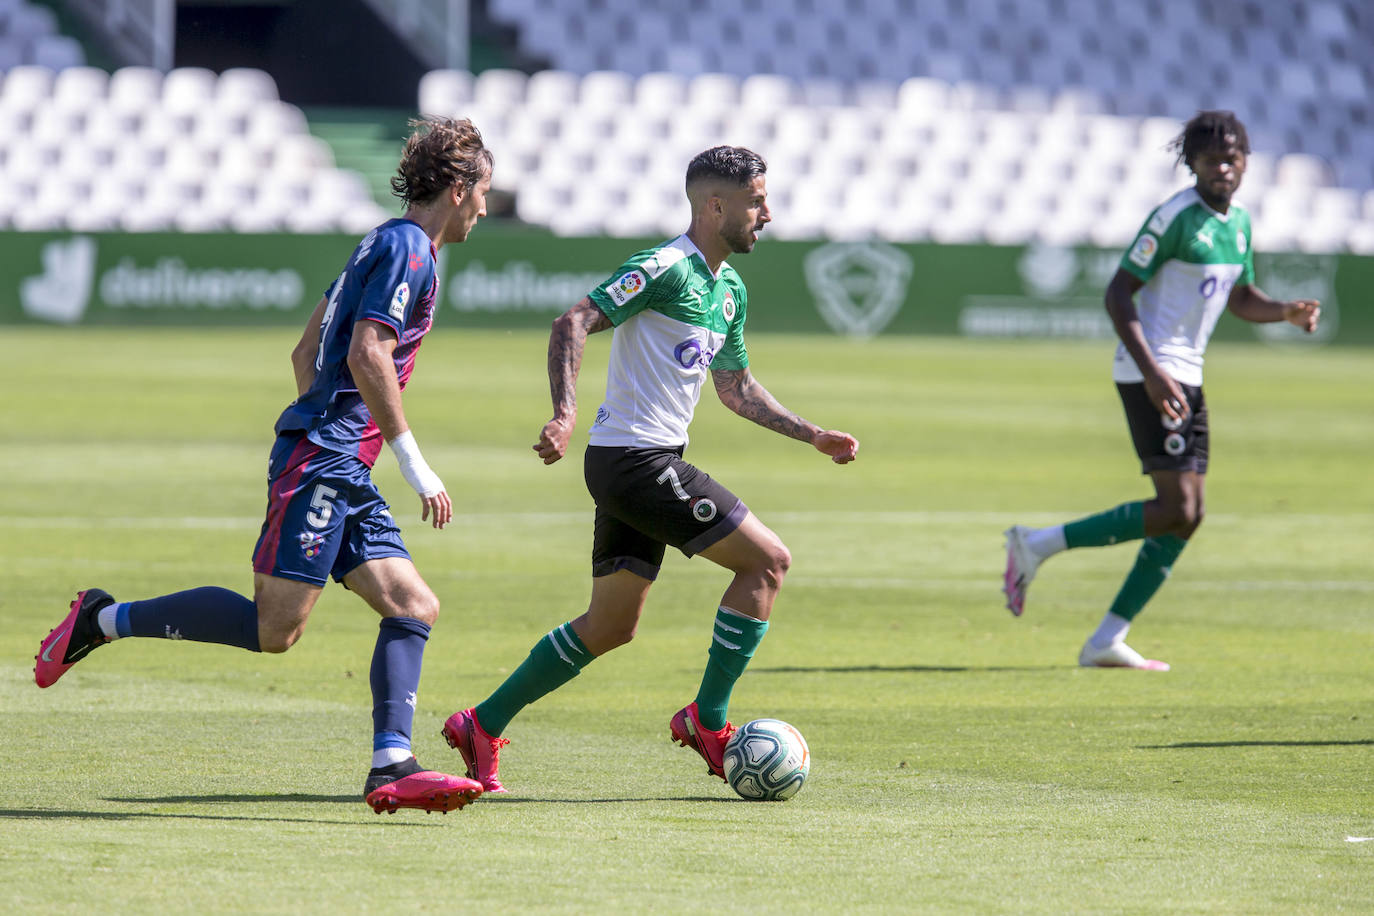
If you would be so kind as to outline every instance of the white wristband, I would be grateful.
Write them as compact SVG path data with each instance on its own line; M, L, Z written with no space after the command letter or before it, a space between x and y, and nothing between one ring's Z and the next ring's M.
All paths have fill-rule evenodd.
M407 430L388 442L396 457L402 474L405 479L420 496L428 498L441 492L445 489L441 480L431 469L422 456L411 431Z

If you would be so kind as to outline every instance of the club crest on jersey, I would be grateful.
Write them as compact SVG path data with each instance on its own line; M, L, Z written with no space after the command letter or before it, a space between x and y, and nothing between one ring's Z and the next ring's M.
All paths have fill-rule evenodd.
M647 280L644 274L637 270L631 270L607 286L605 290L612 300L619 305L623 305L640 293L646 286Z
M722 309L723 315L727 322L732 321L736 313L736 305L731 293L728 290L725 294Z
M410 298L410 290L407 282L402 282L394 289L390 311L390 315L398 321L403 319L405 310Z
M1158 241L1151 233L1142 233L1136 241L1129 254L1129 260L1138 266L1143 268L1149 265L1158 249Z
M1243 232L1237 229L1236 240L1237 251L1241 254L1245 254L1247 250L1248 244L1245 236Z
M709 522L715 518L717 514L717 506L712 500L707 497L699 497L691 501L689 505L693 516L697 520L701 522Z
M314 532L301 532L298 539L304 556L312 559L317 556L321 552L325 539L324 535Z

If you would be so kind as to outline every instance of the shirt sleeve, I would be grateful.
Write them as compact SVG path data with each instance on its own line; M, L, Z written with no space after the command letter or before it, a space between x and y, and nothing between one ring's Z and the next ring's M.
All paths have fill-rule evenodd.
M413 305L429 286L433 267L427 251L409 251L413 244L400 233L388 233L377 241L362 268L362 288L357 315L358 320L372 320L390 327L399 337L406 324Z
M1253 285L1255 281L1255 275L1253 253L1253 247L1251 235L1251 224L1247 211L1243 225L1240 230L1245 244L1242 271L1237 283L1241 285Z
M747 291L743 283L731 284L732 295L735 302L735 315L730 320L725 340L711 364L711 369L732 370L748 368L749 360L744 340L744 329L747 311Z
M615 271L607 281L589 292L588 297L616 327L634 315L662 302L670 301L681 292L682 282L679 272L674 270L663 271L655 276L644 264L653 254L652 250L635 254Z
M1151 213L1122 258L1120 267L1143 282L1148 282L1164 262L1173 257L1177 246L1179 219L1173 219L1167 227L1160 225L1158 210Z

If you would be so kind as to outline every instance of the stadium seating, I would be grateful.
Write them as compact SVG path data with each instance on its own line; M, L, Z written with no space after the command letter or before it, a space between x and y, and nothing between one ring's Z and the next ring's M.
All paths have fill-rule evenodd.
M1181 127L1175 117L1110 114L1079 89L1021 94L1010 108L978 85L913 76L884 91L878 82L842 91L826 105L813 104L819 87L774 74L677 74L653 71L633 80L616 71L523 73L493 69L477 75L453 71L430 71L419 84L418 107L423 113L470 117L483 131L498 160L494 185L515 195L517 216L563 234L655 235L681 231L687 216L680 183L687 159L707 146L724 141L754 147L770 160L770 190L777 219L768 232L777 238L884 238L895 241L1088 243L1112 247L1127 244L1152 206L1191 180L1166 147ZM1240 198L1253 211L1257 242L1267 249L1373 252L1368 212L1358 187L1339 187L1330 161L1308 152L1275 153L1256 150Z
M79 64L59 70L36 64L12 66L0 80L0 223L18 229L234 231L364 231L389 215L375 201L361 176L335 168L328 146L311 135L301 110L280 100L272 76L255 69L231 68L218 75L203 68L178 68L165 74L147 67L126 67L112 73Z
M1321 183L1365 192L1374 186L1374 6L1339 0L1216 0L1202 5L1143 0L1102 3L1092 0L832 0L700 0L689 5L663 0L602 0L578 5L546 0L489 0L492 17L516 30L523 50L544 56L554 69L585 75L611 70L637 77L636 117L648 117L685 101L690 110L725 118L734 104L779 120L789 108L849 106L928 121L938 113L941 149L971 151L957 139L973 123L976 138L992 112L1074 116L1068 127L1079 134L1100 129L1099 148L1112 153L1156 150L1150 141L1122 148L1143 119L1161 117L1175 132L1180 121L1202 107L1232 107L1247 121L1255 149L1277 158L1299 153L1321 162ZM432 100L436 111L458 111L421 88L422 108ZM483 98L467 93L472 110L489 114ZM505 76L502 90L509 98L514 77ZM665 48L664 34L680 38Z
M695 0L691 5L669 0L489 0L490 13L554 65L548 70L431 71L418 84L419 111L473 118L497 156L496 187L513 195L518 217L564 234L664 235L681 230L688 216L680 185L686 159L711 144L751 145L769 158L775 237L1124 245L1150 207L1190 180L1166 149L1182 120L1200 106L1234 107L1249 124L1255 150L1240 198L1254 213L1260 247L1374 253L1374 9L1340 0L1217 0L1195 5L1152 0ZM258 70L126 67L109 74L58 53L49 66L33 63L42 38L59 38L51 11L23 0L0 0L0 226L259 231L365 228L385 216L358 175L339 171L298 108L280 101L273 78Z

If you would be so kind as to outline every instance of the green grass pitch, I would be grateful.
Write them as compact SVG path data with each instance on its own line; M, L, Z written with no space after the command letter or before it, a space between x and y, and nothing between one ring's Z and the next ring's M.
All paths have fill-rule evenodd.
M814 754L809 783L784 804L743 803L668 737L668 717L695 694L725 573L703 561L669 556L636 638L513 722L501 772L512 792L449 815L376 816L359 799L371 743L367 675L376 617L338 585L327 589L300 644L283 657L145 639L103 648L48 691L33 686L31 655L78 589L96 583L127 599L210 583L250 591L249 556L260 525L271 424L291 394L290 331L63 330L7 328L0 380L7 397L0 453L0 693L5 801L0 802L0 905L8 912L587 912L1321 913L1374 911L1374 819L1374 483L1374 402L1370 352L1215 345L1207 363L1214 443L1208 519L1130 638L1139 650L1173 663L1170 674L1077 669L1076 654L1132 562L1134 546L1072 552L1044 566L1019 621L1001 608L1002 528L1068 519L1146 495L1109 378L1109 344L754 336L753 371L789 408L862 439L859 461L847 468L731 415L706 392L687 456L733 488L790 546L795 559L766 641L733 696L733 720L775 715L801 728ZM542 334L439 331L425 343L406 405L419 442L457 503L456 524L440 533L419 524L417 502L384 454L376 476L444 610L429 646L416 721L416 750L427 767L461 768L438 734L443 717L486 696L546 630L582 612L589 589L590 504L581 480L580 445L601 393L608 335L593 338L584 367L577 454L544 468L529 449L549 413Z

